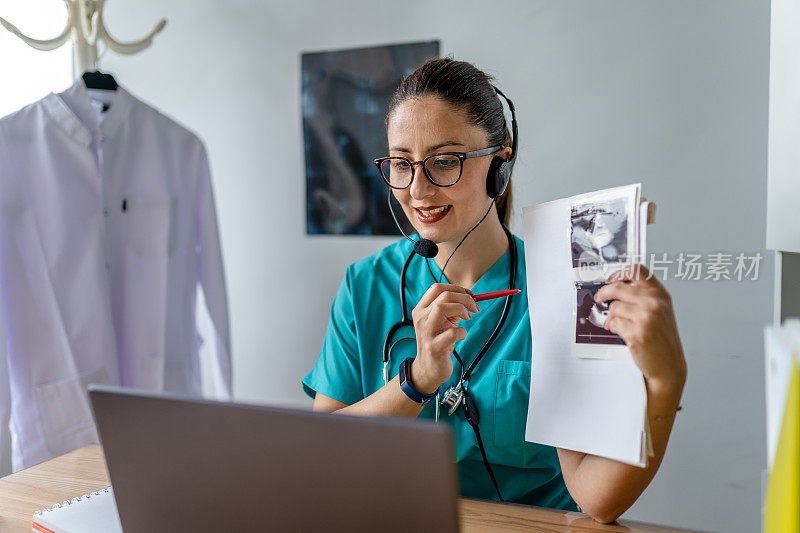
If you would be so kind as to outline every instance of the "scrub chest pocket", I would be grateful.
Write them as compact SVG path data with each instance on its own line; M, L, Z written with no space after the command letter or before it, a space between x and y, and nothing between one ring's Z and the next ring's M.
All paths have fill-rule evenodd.
M493 440L496 446L501 447L513 453L522 453L525 441L524 437L529 397L529 390L531 375L531 363L524 361L504 360L499 362L496 375L496 382L494 412L495 419Z

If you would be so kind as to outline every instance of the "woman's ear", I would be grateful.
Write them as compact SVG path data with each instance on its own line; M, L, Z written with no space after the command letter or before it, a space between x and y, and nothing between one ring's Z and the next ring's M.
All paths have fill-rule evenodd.
M500 156L508 163L511 159L512 155L512 151L511 147L505 147L500 152Z

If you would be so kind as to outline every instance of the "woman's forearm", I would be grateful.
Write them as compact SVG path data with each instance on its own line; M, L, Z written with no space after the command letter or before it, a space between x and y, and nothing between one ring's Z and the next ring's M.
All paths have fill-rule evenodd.
M396 416L417 417L422 409L421 405L411 400L400 388L399 377L395 376L389 383L371 395L356 403L337 410L336 413L365 416ZM411 378L413 384L413 369Z
M629 508L643 492L655 475L664 456L683 388L683 382L669 387L660 387L656 385L648 385L648 412L654 456L649 458L647 467L643 468L629 465L610 459L568 450L558 450L564 472L565 481L572 496L585 513L602 522L613 522Z

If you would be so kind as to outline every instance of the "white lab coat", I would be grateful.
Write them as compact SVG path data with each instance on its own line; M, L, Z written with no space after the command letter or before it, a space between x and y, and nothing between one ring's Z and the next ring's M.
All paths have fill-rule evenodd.
M0 120L0 444L10 421L14 471L98 440L85 388L88 383L107 383L158 391L201 394L199 339L196 326L196 295L199 282L216 332L215 386L219 396L230 397L231 377L227 299L212 189L205 149L196 136L119 87L102 121L81 79L62 94L53 94Z

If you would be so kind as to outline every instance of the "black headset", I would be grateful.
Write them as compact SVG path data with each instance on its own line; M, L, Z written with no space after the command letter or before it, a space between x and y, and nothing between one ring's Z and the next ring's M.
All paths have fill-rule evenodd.
M506 161L502 157L496 156L492 159L487 175L486 189L488 197L495 199L503 195L508 186L517 155L518 141L517 128L517 124L514 105L497 87L493 87L497 94L506 101L510 111L512 120L511 126L512 140L512 152L510 160Z

